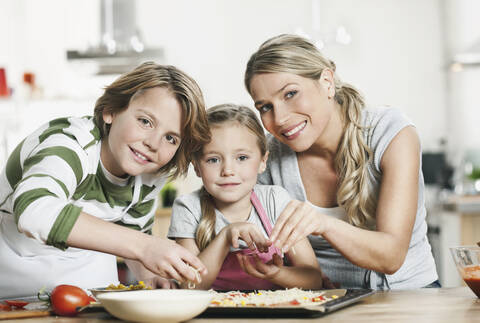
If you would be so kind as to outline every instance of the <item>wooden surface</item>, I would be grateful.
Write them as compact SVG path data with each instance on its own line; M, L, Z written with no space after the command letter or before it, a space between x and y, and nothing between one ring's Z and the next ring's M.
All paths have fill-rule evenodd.
M264 323L271 322L298 323L315 321L323 323L332 322L386 322L390 323L403 322L413 323L422 322L449 323L480 322L480 300L466 286L458 288L424 289L405 291L380 291L373 295L366 298L355 304L318 318L309 319L301 318L276 319L268 318L216 318L192 319L190 323L221 322L235 322ZM27 322L88 323L120 322L104 312L84 314L77 318L55 317L40 317L28 319L5 320L0 322L23 323Z

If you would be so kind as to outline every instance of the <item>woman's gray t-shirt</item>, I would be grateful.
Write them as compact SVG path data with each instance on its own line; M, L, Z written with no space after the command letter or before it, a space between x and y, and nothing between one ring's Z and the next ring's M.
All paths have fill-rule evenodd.
M417 212L409 247L404 263L397 272L391 275L387 275L362 268L353 264L345 258L322 237L310 236L309 239L322 269L332 282L339 282L343 288L404 289L419 288L427 285L438 279L435 264L427 237L426 211L424 197L424 183L422 171L420 167L419 175ZM403 128L414 125L399 110L385 107L372 109L364 109L362 113L362 124L365 128L364 135L365 142L371 149L373 153L373 160L368 166L370 177L370 183L378 193L382 176L380 165L383 154L392 140ZM306 194L301 178L296 153L270 135L268 136L270 154L266 171L259 176L258 182L264 184L271 184L283 186L293 198L302 201L307 201ZM331 216L338 216L338 211L313 205L319 211Z

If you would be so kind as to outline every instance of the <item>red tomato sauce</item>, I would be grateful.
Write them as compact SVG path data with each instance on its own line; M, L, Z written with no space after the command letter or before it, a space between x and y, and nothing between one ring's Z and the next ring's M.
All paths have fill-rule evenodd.
M479 299L480 297L480 266L473 266L475 267L470 267L464 268L464 274L463 278L465 282L470 288L477 296Z

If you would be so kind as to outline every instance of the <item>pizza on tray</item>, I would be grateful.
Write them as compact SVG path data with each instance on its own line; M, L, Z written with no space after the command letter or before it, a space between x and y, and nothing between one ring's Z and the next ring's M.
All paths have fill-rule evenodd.
M336 295L327 298L324 291L316 291L304 290L296 288L291 289L281 290L260 290L252 292L231 291L227 292L215 292L215 295L210 305L212 307L276 307L305 306L320 305L338 297Z

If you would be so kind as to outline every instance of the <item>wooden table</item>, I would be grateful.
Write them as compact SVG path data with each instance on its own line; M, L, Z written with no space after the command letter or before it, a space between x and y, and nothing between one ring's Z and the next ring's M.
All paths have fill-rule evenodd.
M415 323L420 322L450 323L473 322L480 322L480 300L466 287L456 287L458 288L424 289L405 291L380 291L351 306L318 318L308 319L278 319L260 318L256 319L230 318L207 318L193 319L188 323L225 322L239 323L244 322L255 323L278 322L297 322L316 321L324 323L331 322L386 322L390 323L401 322ZM94 323L121 322L104 313L89 313L76 318L54 317L42 317L26 319L6 320L0 322L22 323L27 322L60 323Z

